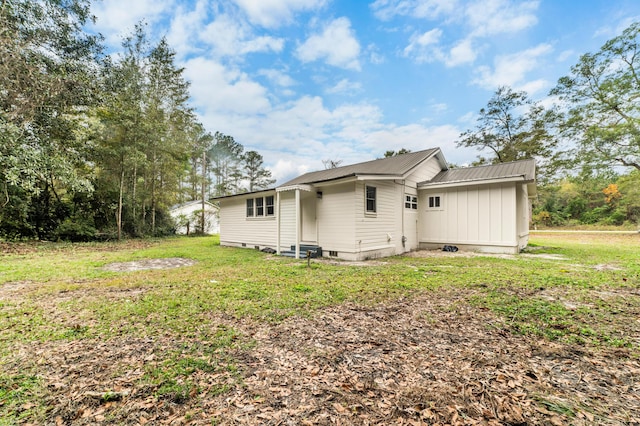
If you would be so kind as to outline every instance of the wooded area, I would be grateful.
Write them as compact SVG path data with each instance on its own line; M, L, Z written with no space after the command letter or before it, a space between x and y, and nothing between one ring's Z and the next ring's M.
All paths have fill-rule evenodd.
M248 151L231 136L209 132L198 122L189 102L189 85L175 61L175 54L164 38L154 45L149 41L142 23L123 42L123 54L114 57L104 54L100 37L88 33L83 29L91 18L89 0L58 1L48 0L42 2L20 1L2 2L0 13L0 183L3 197L0 206L0 237L83 240L129 236L164 235L172 233L175 225L166 210L175 203L262 188L272 184L271 172L264 168L262 155L255 151Z
M260 189L275 183L259 152L247 150L230 135L209 131L198 121L189 101L189 85L175 59L175 54L164 38L156 43L149 41L142 23L123 42L123 54L112 56L105 54L100 36L86 32L86 24L91 21L90 0L1 1L0 6L0 239L26 238L84 240L172 234L175 226L167 211L171 205L197 199ZM549 94L558 102L550 108L530 100L527 94L501 86L479 114L477 127L462 134L457 144L482 150L478 163L494 163L535 157L539 166L539 197L534 207L534 225L590 224L637 224L640 216L640 132L638 128L640 84L637 74L637 46L640 24L634 24L595 53L585 53Z

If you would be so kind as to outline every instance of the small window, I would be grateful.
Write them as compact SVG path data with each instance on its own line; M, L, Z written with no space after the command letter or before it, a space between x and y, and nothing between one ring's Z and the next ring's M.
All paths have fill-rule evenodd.
M264 198L257 198L255 199L256 203L256 216L264 216Z
M253 217L254 215L254 200L252 199L247 199L246 202L246 216L249 217Z
M274 214L274 196L267 196L266 198L265 196L266 211L266 215L269 216L273 216Z
M439 196L429 196L428 199L428 204L430 209L439 209L441 206L441 197Z
M418 201L417 196L407 195L405 195L405 208L415 210L417 210L417 203Z
M366 212L369 213L374 213L377 211L376 208L376 187L368 186L366 186Z

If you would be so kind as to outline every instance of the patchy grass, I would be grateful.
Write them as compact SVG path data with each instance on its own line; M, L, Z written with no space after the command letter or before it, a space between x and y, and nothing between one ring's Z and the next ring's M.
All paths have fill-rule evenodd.
M463 253L429 253L423 256L397 257L356 265L315 261L308 268L306 262L272 256L254 250L219 247L217 237L183 238L103 244L3 244L0 256L0 372L0 417L9 424L20 422L67 421L87 415L80 398L76 413L63 412L52 399L63 379L46 372L53 361L42 360L53 351L63 364L75 363L121 379L121 389L135 389L140 396L172 404L195 400L203 407L206 401L242 384L239 362L246 366L258 362L245 359L258 338L238 323L244 321L276 325L289 317L314 318L319 310L347 304L371 309L380 304L453 294L457 297L442 307L450 312L469 309L492 314L495 319L485 324L488 330L569 345L582 344L596 351L624 348L632 358L640 355L640 235L604 234L536 234L526 254L517 256L470 256ZM119 272L102 269L110 263L163 258L188 258L197 262L181 268ZM569 417L575 416L578 409L542 395L536 401L545 410ZM110 367L99 366L98 342L122 347L122 356L106 355ZM119 404L120 390L104 386L95 390L105 396L98 405ZM438 322L440 310L416 318L427 326ZM87 351L71 358L62 348ZM112 413L115 423L132 413ZM88 381L81 370L73 377Z

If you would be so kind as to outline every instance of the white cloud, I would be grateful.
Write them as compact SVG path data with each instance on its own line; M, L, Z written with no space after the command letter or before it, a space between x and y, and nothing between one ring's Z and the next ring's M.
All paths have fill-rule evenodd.
M315 34L311 36L302 44L296 50L297 57L303 62L312 62L323 58L330 65L347 69L360 70L360 64L358 59L360 52L360 45L353 32L349 19L345 17L341 17L334 20L325 26L320 34Z
M550 44L541 44L533 48L522 51L514 54L498 56L494 59L494 64L493 69L487 66L482 66L477 69L478 76L472 83L487 89L494 89L500 86L506 85L515 88L519 85L524 85L523 81L528 72L540 67L541 63L541 57L550 53L553 49Z
M192 84L192 99L195 106L202 109L206 114L212 112L228 114L260 114L269 110L271 106L267 96L267 90L259 84L253 81L243 72L227 69L220 63L201 57L188 60L185 65L185 76Z
M166 13L172 10L174 6L174 0L109 0L111 1L98 2L92 3L92 12L97 18L95 25L95 29L105 35L106 43L111 46L119 46L124 38L132 32L136 24L142 20L151 25L155 24Z
M328 93L333 94L344 93L348 92L352 94L356 92L361 90L362 86L359 82L353 82L346 78L341 80L336 84L325 91Z
M410 16L416 18L421 18L434 19L444 15L448 15L454 12L458 9L458 2L455 0L377 0L370 6L378 18L384 20L389 20L396 16Z
M183 57L192 52L197 50L193 40L201 30L207 18L207 0L198 0L194 8L188 11L181 5L176 9L176 13L171 21L169 31L167 35L167 39L170 45Z
M276 85L280 87L290 87L296 84L295 80L288 75L282 71L274 69L262 69L258 71L258 75L264 76L271 82Z
M212 22L206 26L200 35L200 39L212 47L217 55L222 56L239 56L256 52L267 52L269 51L278 52L282 51L284 44L283 39L266 36L254 36L250 28L239 21L227 15L220 15Z
M300 12L318 10L326 4L327 0L234 0L235 3L244 11L251 22L267 28L277 28L284 24L288 24L292 22L296 13Z
M471 29L471 35L478 37L508 33L514 33L535 25L538 21L535 14L539 5L539 1L532 1L516 2L508 0L479 0L469 4L465 10L465 14Z
M450 49L449 54L445 56L444 61L448 67L452 67L464 64L473 62L477 57L477 53L473 46L471 39L465 39L460 41L454 46Z

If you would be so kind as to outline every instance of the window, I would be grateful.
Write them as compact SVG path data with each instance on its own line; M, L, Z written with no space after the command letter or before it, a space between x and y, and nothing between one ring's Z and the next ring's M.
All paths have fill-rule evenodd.
M377 211L376 208L376 187L368 186L366 186L366 212L369 213L374 213Z
M257 198L255 199L256 205L256 216L264 216L264 199L262 198Z
M409 195L405 195L405 208L415 210L417 210L417 203L418 201L417 196Z
M246 216L249 217L253 217L254 213L254 200L252 199L247 199L246 202Z
M266 212L266 216L273 216L275 211L274 206L274 196L267 196L266 198L265 196Z
M428 205L430 209L440 209L441 207L441 196L437 195L439 196L429 196L428 199Z

